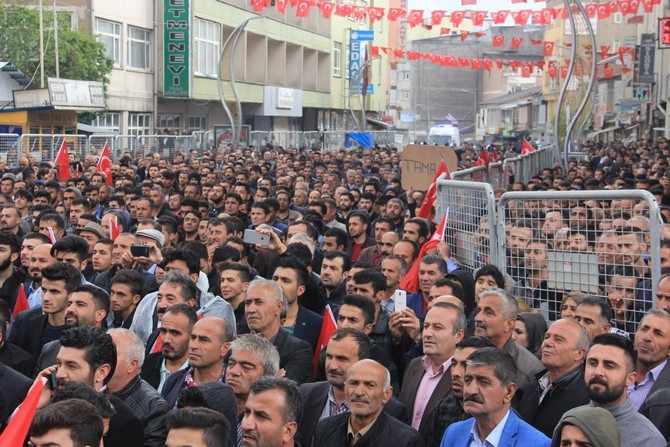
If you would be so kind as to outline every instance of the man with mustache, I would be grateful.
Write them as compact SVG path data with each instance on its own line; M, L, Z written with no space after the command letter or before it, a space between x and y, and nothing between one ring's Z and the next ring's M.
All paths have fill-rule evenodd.
M52 244L39 242L32 250L28 256L28 262L25 266L28 273L28 280L24 284L27 299L31 309L39 308L42 303L42 289L41 287L42 277L41 273L43 268L54 263L56 259L51 256L51 250ZM36 243L39 239L33 239ZM26 239L24 243L30 240ZM23 255L23 247L22 249L22 257ZM43 237L43 235L38 235Z
M651 421L636 411L628 397L628 387L634 384L638 378L635 368L637 354L634 349L633 344L629 339L616 334L606 333L595 337L587 355L584 374L591 405L607 409L615 418L619 426L621 434L621 447L643 446L648 447L662 447L667 444L663 436Z
M465 420L471 417L463 409L463 393L464 383L463 379L465 371L466 362L469 355L479 349L487 347L496 347L488 339L483 337L473 336L474 337L466 338L457 343L452 360L451 372L452 392L440 400L436 406L432 433L426 443L426 447L438 447L440 444L446 429L453 423Z
M441 443L441 447L466 447L471 445L520 446L528 446L549 447L552 440L519 418L510 408L516 389L516 366L512 357L499 348L482 348L470 354L467 360L463 381L463 409L473 418L460 422L454 423L447 428Z
M544 369L537 357L524 348L515 343L512 337L518 313L518 305L514 296L501 289L490 289L481 293L476 309L475 320L475 335L484 336L488 338L500 349L513 357L516 368L517 376L514 382L517 389L525 390L534 383L535 375Z
M393 390L390 384L390 374L387 369L375 361L368 359L363 359L350 366L346 373L344 387L349 411L320 421L316 427L313 445L321 447L331 447L350 445L395 445L409 447L423 445L420 435L415 430L387 414L384 410L384 406L392 397Z

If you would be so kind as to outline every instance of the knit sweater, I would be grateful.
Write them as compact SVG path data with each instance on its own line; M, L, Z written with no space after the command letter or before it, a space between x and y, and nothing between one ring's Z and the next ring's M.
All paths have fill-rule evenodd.
M619 425L621 436L621 447L637 447L641 446L648 447L666 447L666 442L663 436L655 426L645 417L636 411L628 399L618 406L607 408L614 417ZM594 406L592 401L591 405Z

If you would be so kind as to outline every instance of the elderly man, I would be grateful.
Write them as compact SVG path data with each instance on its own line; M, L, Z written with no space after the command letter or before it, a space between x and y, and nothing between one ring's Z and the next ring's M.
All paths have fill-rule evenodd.
M409 447L422 445L421 438L415 430L385 413L384 406L392 397L392 389L390 385L390 374L383 366L372 360L366 359L357 362L350 366L346 373L345 386L345 391L350 412L345 413L322 420L316 427L313 445L321 447L352 445L356 444L365 445L396 445Z
M116 367L107 387L111 393L125 402L142 423L144 428L144 440L145 446L164 447L167 430L165 423L165 417L169 409L165 401L158 392L140 377L140 369L144 360L144 347L140 337L127 329L115 328L108 331L116 347L117 357Z
M473 418L455 423L448 427L441 443L442 447L478 445L511 446L529 446L548 447L552 444L550 439L522 420L510 408L516 389L515 381L516 367L513 358L499 348L483 348L471 353L466 362L463 393L464 409Z
M280 367L286 371L286 377L300 383L308 382L311 378L312 366L312 350L309 343L294 336L282 329L281 316L284 304L281 286L273 281L262 279L256 279L250 283L247 289L245 313L248 326L252 333L255 333L272 342L279 352L280 358Z

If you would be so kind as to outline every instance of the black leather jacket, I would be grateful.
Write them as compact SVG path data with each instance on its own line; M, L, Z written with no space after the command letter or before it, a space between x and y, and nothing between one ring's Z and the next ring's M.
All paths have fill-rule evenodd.
M144 428L144 445L148 447L164 447L167 435L167 430L165 417L169 410L168 405L158 392L138 375L124 388L112 394L124 401L141 422Z

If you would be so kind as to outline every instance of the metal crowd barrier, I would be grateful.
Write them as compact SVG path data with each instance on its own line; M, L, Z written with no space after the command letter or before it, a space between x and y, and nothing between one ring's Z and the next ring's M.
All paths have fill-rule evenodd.
M634 332L641 318L656 303L656 287L660 277L660 241L662 225L658 204L652 194L643 190L597 191L508 192L502 195L497 208L496 231L501 248L496 265L514 281L513 294L520 298L521 304L538 310L551 321L559 318L564 307L562 300L570 294L576 302L585 294L609 301L614 311L613 326L630 333ZM455 194L470 194L468 185L457 190ZM472 209L469 219L476 219L479 209Z
M451 249L451 255L464 268L472 272L485 264L493 262L498 259L498 241L495 229L495 201L493 189L489 183L454 180L438 180L437 185L438 189L436 211L439 221L444 214L448 212L446 240Z

